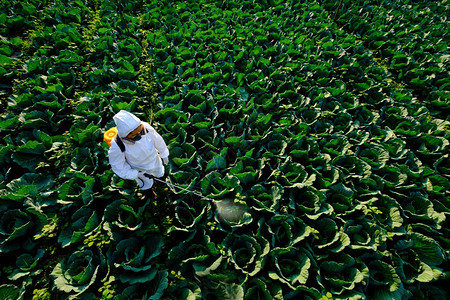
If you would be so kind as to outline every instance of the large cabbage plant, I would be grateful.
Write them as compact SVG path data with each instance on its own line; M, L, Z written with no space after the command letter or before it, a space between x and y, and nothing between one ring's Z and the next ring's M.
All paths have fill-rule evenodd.
M57 289L67 294L70 299L75 299L88 290L91 285L93 285L96 280L100 280L99 272L107 270L105 257L101 253L97 254L89 249L83 249L85 250L76 251L67 257L58 262L51 274L54 279L55 285Z

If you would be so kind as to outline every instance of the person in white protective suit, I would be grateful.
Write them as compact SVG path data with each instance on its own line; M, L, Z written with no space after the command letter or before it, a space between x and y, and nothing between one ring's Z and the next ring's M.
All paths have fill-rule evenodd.
M152 177L162 177L164 174L164 167L162 162L167 165L168 161L169 151L164 140L149 123L143 122L133 114L124 110L122 110L113 117L117 128L117 137L111 141L111 146L108 153L109 161L113 171L120 177L124 179L135 180L141 190L147 190L151 188L154 182Z

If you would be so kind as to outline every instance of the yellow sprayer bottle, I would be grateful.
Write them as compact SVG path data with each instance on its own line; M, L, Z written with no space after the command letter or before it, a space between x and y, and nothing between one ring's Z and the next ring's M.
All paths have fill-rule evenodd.
M104 141L109 145L107 146L111 147L111 142L115 137L117 134L117 127L112 127L104 133Z

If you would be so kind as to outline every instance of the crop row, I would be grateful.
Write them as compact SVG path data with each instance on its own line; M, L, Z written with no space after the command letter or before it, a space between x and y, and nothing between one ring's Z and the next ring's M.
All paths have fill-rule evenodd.
M154 47L161 100L169 106L157 113L172 145L176 144L171 172L174 182L188 186L201 186L203 192L214 198L226 198L235 195L246 195L246 204L257 213L232 226L237 233L263 232L257 225L282 216L298 217L313 232L318 232L319 245L303 236L301 230L292 235L292 226L280 236L291 236L290 244L297 239L312 247L317 265L334 252L348 253L354 257L359 250L364 249L366 263L377 257L378 249L388 249L408 256L422 251L390 248L408 235L405 230L411 225L418 233L429 236L431 227L442 231L446 208L445 197L448 181L447 149L448 138L446 121L431 118L427 106L417 100L413 89L398 88L396 76L366 47L365 40L338 28L316 2L280 5L263 12L256 7L208 7L210 12L207 21L196 23L178 21L183 19L204 20L202 4L190 6L180 5L165 9L173 15L160 20L165 31L150 33L149 41ZM424 215L417 210L425 195L437 211L434 220L428 218L427 225L415 225ZM351 220L355 216L366 229L364 238L360 228L348 235L345 224L335 220ZM358 290L353 281L347 285L331 284L332 294L351 296L343 291L349 289ZM378 274L378 266L369 264L370 281ZM293 283L282 276L269 275L288 285ZM384 256L384 261L395 267L396 258ZM188 222L181 219L175 229L182 230ZM321 248L332 248L317 261ZM204 222L200 219L202 209L190 221ZM401 285L389 289L404 295ZM320 287L323 282L315 283L308 281L306 285ZM412 278L396 268L401 278ZM150 30L159 23L149 21ZM203 173L210 173L201 180ZM334 229L327 232L327 225ZM432 236L445 244L438 236Z
M335 10L334 17L337 24L343 27L346 31L359 37L363 40L365 46L372 51L382 66L392 74L396 83L404 89L412 91L414 96L418 98L429 109L430 113L444 119L448 118L448 104L449 80L447 75L449 71L448 50L448 26L447 17L449 8L446 2L432 3L421 1L415 3L387 1L372 1L356 4L345 1L338 8L335 2L323 1L323 6L331 11ZM359 13L355 14L346 9L350 6Z

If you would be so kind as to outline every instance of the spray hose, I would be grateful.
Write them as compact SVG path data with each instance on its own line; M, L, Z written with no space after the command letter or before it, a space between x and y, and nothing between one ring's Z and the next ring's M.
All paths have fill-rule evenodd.
M197 196L203 199L210 201L214 201L213 199L209 198L206 197L200 194L187 189L177 185L161 180L147 173L145 173L144 176L150 179L152 179L165 184L171 187L177 188L189 193Z
M241 206L237 206L232 203L228 203L220 201L216 201L210 198L208 198L198 193L189 190L180 186L164 181L153 176L149 174L143 174L148 178L153 179L157 181L165 184L171 187L180 189L186 192L197 196L202 199L207 200L216 205L211 205L213 211L219 216L220 220L225 220L232 223L239 223L243 219L245 212L245 208Z

